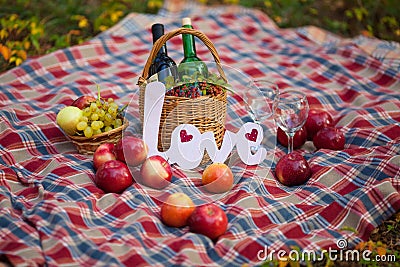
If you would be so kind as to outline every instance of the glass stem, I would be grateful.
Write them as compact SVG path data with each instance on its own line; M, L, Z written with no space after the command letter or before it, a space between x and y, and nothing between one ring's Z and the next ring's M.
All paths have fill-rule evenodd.
M288 132L290 133L286 133L288 137L288 153L289 155L292 151L293 153L293 141L295 133L296 132Z

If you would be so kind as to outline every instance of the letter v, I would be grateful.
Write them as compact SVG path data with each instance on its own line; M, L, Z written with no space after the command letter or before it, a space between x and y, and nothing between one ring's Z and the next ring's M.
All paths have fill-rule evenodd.
M218 150L214 136L213 132L206 132L202 134L202 140L200 146L202 150L205 148L212 162L217 162L221 163L225 162L225 161L231 152L237 141L237 135L227 130L226 130L224 135L222 144L220 149Z

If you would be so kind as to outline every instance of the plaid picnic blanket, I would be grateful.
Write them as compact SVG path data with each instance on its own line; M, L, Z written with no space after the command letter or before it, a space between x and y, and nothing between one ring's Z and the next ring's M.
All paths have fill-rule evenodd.
M368 238L371 231L400 209L400 48L399 44L360 37L344 39L314 27L294 29L280 29L264 14L257 10L234 7L206 7L191 4L177 14L163 10L157 15L131 14L114 27L86 43L30 60L0 76L0 254L13 264L24 266L148 266L182 265L225 266L256 265L262 263L265 252L284 250L288 252L294 247L310 251L319 251L330 248L354 247L359 242ZM114 97L121 104L137 98L136 83L152 46L150 25L156 21L164 23L167 31L179 27L183 16L191 16L195 28L205 33L218 49L222 62L256 79L267 74L283 89L293 87L306 92L311 108L323 108L331 114L346 138L345 150L339 151L322 150L314 151L309 141L300 149L307 159L312 170L312 177L306 184L298 187L281 186L273 177L274 166L279 158L286 153L286 148L277 145L273 164L264 177L256 177L257 173L242 165L233 170L242 177L228 194L215 202L227 212L229 223L227 232L214 243L206 237L188 232L187 228L170 228L160 222L160 203L147 195L140 185L135 184L121 194L106 194L93 184L94 172L91 156L80 155L55 122L57 112L78 96L95 93L97 84L101 85L103 97ZM169 55L178 62L182 56L181 38L175 38L168 42ZM230 119L242 123L246 114L234 111L241 108L231 98ZM207 48L197 43L198 55L205 60L213 60ZM253 179L262 182L256 187L251 186ZM183 174L175 170L173 179Z

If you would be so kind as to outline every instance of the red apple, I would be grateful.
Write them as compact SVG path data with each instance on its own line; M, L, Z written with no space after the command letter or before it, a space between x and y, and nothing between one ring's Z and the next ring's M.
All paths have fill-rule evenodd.
M147 156L148 148L142 139L132 136L123 136L116 144L114 149L114 153L116 154L117 159L124 162L128 165L133 167L138 166L144 162Z
M80 96L72 102L71 106L73 106L77 107L82 110L83 109L90 106L90 103L96 101L96 98L92 96Z
M187 225L187 221L190 216L196 207L190 197L183 193L179 192L169 195L165 202L162 204L161 209L160 215L163 222L165 224L172 227L182 227Z
M114 144L112 143L103 143L96 149L93 155L93 162L95 170L97 170L101 165L110 160L114 160L117 158L116 157L113 151L114 151Z
M202 183L207 191L214 193L221 193L226 192L232 188L234 179L233 180L233 175L231 170L226 164L222 163L212 163L211 165L207 166L202 175Z
M333 127L326 127L317 132L313 139L314 146L318 149L324 148L327 149L336 150L340 150L344 149L345 142L345 138L343 133L337 128Z
M140 172L139 182L146 186L151 187L157 189L162 189L168 185L172 178L172 170L170 164L162 157L158 155L153 155L145 160L141 167Z
M304 126L297 131L296 132L293 139L293 149L299 148L300 147L306 142L307 138L307 131L305 126ZM279 127L278 126L277 134L277 138L279 143L286 147L288 147L288 138L285 132Z
M214 204L210 203L211 204L207 204L200 206L196 207L191 215L188 220L189 230L194 233L198 233L206 236L213 240L215 240L219 237L226 232L228 221L227 217L224 211L218 206Z
M298 152L294 151L293 153L287 154L280 159L277 164L275 168L275 173L278 180L280 182L284 185L289 186L301 185L307 181L311 175L311 170L305 158Z
M325 127L329 126L333 126L333 120L330 114L327 112L323 110L319 109L310 109L309 112L305 125L307 132L308 140L313 140L314 135L320 130Z
M133 184L133 179L129 169L126 164L120 161L116 160L110 160L101 165L97 171L95 177L95 184L101 189L107 193L121 193L128 187Z

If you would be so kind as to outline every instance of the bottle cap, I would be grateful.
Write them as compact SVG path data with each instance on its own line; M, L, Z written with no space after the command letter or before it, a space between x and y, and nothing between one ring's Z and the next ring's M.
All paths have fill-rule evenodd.
M191 18L187 17L186 17L182 19L182 25L192 25L191 20Z
M159 23L155 23L157 24L153 24L151 29L152 31L153 39L153 43L155 43L163 34L164 36L164 25Z

